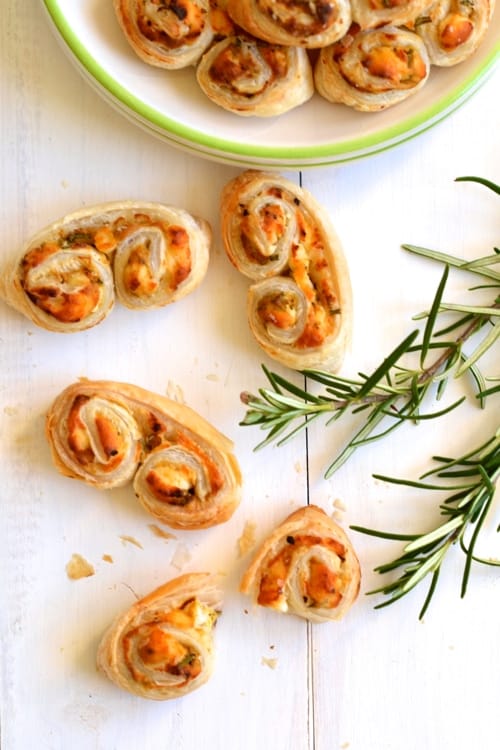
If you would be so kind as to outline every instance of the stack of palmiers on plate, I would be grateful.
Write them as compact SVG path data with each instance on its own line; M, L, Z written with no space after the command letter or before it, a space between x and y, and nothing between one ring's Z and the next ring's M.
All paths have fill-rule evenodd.
M149 0L114 0L117 19L129 43L138 56L146 63L169 70L192 66L201 89L213 103L238 115L263 117L279 115L308 101L316 91L326 100L369 112L383 110L418 92L427 82L432 66L452 66L469 58L481 44L492 18L495 0L325 0L309 2L298 0L178 0L174 2L153 2Z

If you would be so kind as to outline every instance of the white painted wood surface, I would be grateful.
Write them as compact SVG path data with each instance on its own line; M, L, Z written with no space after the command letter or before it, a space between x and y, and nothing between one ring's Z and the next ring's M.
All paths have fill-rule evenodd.
M327 482L322 477L329 459L348 436L350 424L311 429L307 454L304 436L284 448L253 452L259 433L237 425L243 414L238 393L264 385L260 363L271 364L254 345L244 319L245 280L231 267L221 249L218 222L218 197L222 186L240 170L175 151L118 115L84 82L57 45L38 4L5 1L0 16L1 258L15 254L25 238L47 223L80 206L120 198L163 200L206 217L215 229L215 245L206 281L194 294L169 309L140 315L118 307L104 323L81 335L62 338L39 330L2 303L0 319L1 621L1 750L167 750L224 749L323 750L496 750L500 670L500 577L497 568L474 567L466 599L458 598L462 558L458 549L451 552L438 592L423 623L416 620L424 592L419 590L388 609L374 610L375 599L364 594L379 583L371 569L396 554L397 546L351 533L364 570L361 597L343 623L311 627L293 618L251 609L236 589L247 558L238 558L237 541L247 521L256 522L258 540L294 508L311 501L331 512L338 497L346 507L342 522L410 532L431 526L436 518L435 503L412 492L401 492L372 479L373 472L416 478L436 451L457 455L489 435L498 420L498 399L485 413L469 406L439 422L406 429L358 454ZM487 253L499 241L498 198L479 186L453 183L455 176L474 173L500 182L498 71L468 103L438 126L397 149L361 162L288 176L301 181L328 208L349 258L355 298L355 334L345 373L371 369L414 325L410 316L429 306L442 269L403 253L401 242L420 244L472 258ZM243 503L228 524L200 533L179 532L168 542L154 536L129 490L99 492L59 476L52 466L43 434L44 413L59 391L80 376L125 380L162 393L176 385L189 404L234 440L245 479ZM225 572L225 609L216 631L217 667L207 686L181 700L160 704L125 695L95 671L95 648L108 622L141 595L179 573L179 553L186 553L182 570L210 569ZM75 551L94 564L97 574L82 581L69 581L64 567ZM489 554L499 556L499 537L493 533ZM488 360L489 371L498 373L498 350ZM454 280L449 292L464 290L464 281ZM121 536L130 536L142 546L122 542ZM276 659L272 670L263 660Z

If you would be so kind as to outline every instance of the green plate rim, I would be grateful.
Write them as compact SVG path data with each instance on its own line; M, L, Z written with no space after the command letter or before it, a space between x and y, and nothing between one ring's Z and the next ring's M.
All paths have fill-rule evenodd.
M172 144L191 146L196 143L195 152L204 155L221 156L231 161L231 154L245 159L269 160L273 165L291 159L296 166L314 166L316 161L322 165L353 160L380 151L388 149L419 134L440 121L464 102L486 78L500 58L500 39L495 45L487 57L470 72L468 76L442 98L418 114L373 134L337 143L307 146L282 147L259 145L249 145L200 132L171 118L143 102L114 79L93 57L68 22L60 0L42 0L45 7L57 31L85 71L119 103L146 123L151 123L157 136L164 132Z

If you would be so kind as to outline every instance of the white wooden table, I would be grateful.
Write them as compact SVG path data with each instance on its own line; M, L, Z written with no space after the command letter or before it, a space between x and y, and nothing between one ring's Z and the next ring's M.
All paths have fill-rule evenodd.
M210 220L216 234L208 275L199 290L174 307L141 315L117 307L107 321L84 334L63 338L40 330L3 304L0 311L1 561L1 750L194 750L201 747L216 750L497 750L500 685L500 576L497 568L474 567L466 599L458 596L463 555L453 548L434 600L423 622L417 621L425 590L419 589L393 606L375 611L376 599L364 594L381 583L372 568L398 553L399 546L351 532L364 571L361 596L343 623L310 627L301 620L251 608L236 589L248 557L238 557L237 541L248 521L254 522L259 540L293 509L312 501L332 513L337 498L346 506L341 522L407 532L431 528L437 517L436 501L374 480L372 473L418 478L436 452L458 455L487 437L498 421L498 398L485 412L468 405L442 420L408 427L356 454L329 482L323 479L324 468L353 428L348 422L328 428L318 425L305 436L284 447L252 452L261 434L238 424L244 413L238 394L264 385L261 361L283 373L258 350L249 333L244 312L245 281L229 264L220 246L217 199L223 185L240 171L176 151L117 114L85 83L58 47L37 2L4 0L0 17L0 214L2 259L14 254L28 235L56 218L83 205L124 198L159 200L181 206ZM457 175L476 174L500 182L500 74L499 70L458 112L414 140L368 160L289 176L304 183L329 210L349 260L355 299L355 331L345 373L370 370L414 327L411 316L429 306L442 268L407 254L399 247L406 241L473 258L488 253L499 240L499 199L481 186L453 183ZM56 474L43 435L44 414L55 395L80 376L126 380L161 393L177 386L188 403L234 440L244 477L243 503L229 523L204 532L176 532L176 540L156 538L129 490L99 492ZM216 630L217 666L208 685L181 700L164 703L148 702L121 692L95 670L95 649L103 631L114 616L181 569L225 572L225 609ZM95 576L70 581L64 566L75 552L94 564ZM499 557L500 539L492 534L490 554ZM467 282L453 278L449 292L464 290ZM489 359L489 370L498 372L498 350Z

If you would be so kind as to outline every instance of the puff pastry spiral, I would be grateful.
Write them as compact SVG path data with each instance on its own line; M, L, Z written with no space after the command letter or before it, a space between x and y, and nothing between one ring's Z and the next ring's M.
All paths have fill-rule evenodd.
M311 194L279 175L248 169L226 185L221 196L222 235L227 255L235 267L254 282L249 288L247 302L249 326L256 340L269 356L294 369L318 367L331 370L339 369L351 337L352 319L352 300L349 273L340 243L326 213Z
M324 622L338 620L344 616L357 598L360 585L360 569L357 557L350 541L344 531L318 506L308 505L294 512L285 519L261 545L243 576L240 585L241 592L250 596L254 603L283 613L296 615L313 622Z
M302 104L310 98L314 92L312 69L307 53L303 49L270 44L254 38L240 35L232 35L225 38L212 46L204 55L198 65L196 75L199 86L208 98L215 104L240 116L251 116L268 117L281 114Z
M152 203L144 203L140 205L123 205L118 217L114 221L112 229L116 239L116 246L113 257L113 271L117 298L126 307L137 310L161 307L181 299L196 289L204 278L207 271L212 234L210 225L204 219L193 216L181 208Z
M453 66L469 58L479 47L488 29L495 5L494 0L437 0L415 20L415 29L424 41L432 64L445 67Z
M53 402L46 419L46 433L55 466L64 475L81 480L99 489L109 489L133 482L135 494L147 512L170 527L184 529L200 529L225 522L231 517L240 501L241 475L231 442L188 406L130 384L111 381L82 380L67 387Z
M414 94L424 86L430 71L430 61L425 45L417 34L407 29L393 26L383 26L379 28L362 30L354 23L350 30L342 40L321 50L314 71L315 83L318 93L329 101L342 103L361 111L371 112L383 110L400 102Z
M272 43L310 48L319 48L332 43L343 36L348 29L351 22L351 6L349 0L323 0L307 2L300 0L228 0L227 6L228 13L237 24L254 36Z
M352 11L352 19L363 29L373 28L386 25L400 26L410 23L422 12L429 6L430 0L350 0Z
M71 213L47 226L29 239L20 252L0 272L0 296L39 327L57 333L75 333L94 327L109 315L117 298L127 307L138 310L164 306L187 295L201 283L207 271L212 234L210 225L203 219L194 217L184 210L162 204L139 201L116 201L96 205Z
M116 17L128 43L141 60L150 65L166 69L179 69L195 64L213 40L214 34L210 18L209 0L171 0L167 2L160 2L156 0L113 0Z
M190 693L205 684L213 673L214 663L214 647L213 630L221 610L221 595L215 577L207 573L190 573L171 580L137 602L111 624L100 643L97 654L97 667L119 687L135 695L152 700L163 700L174 699Z

